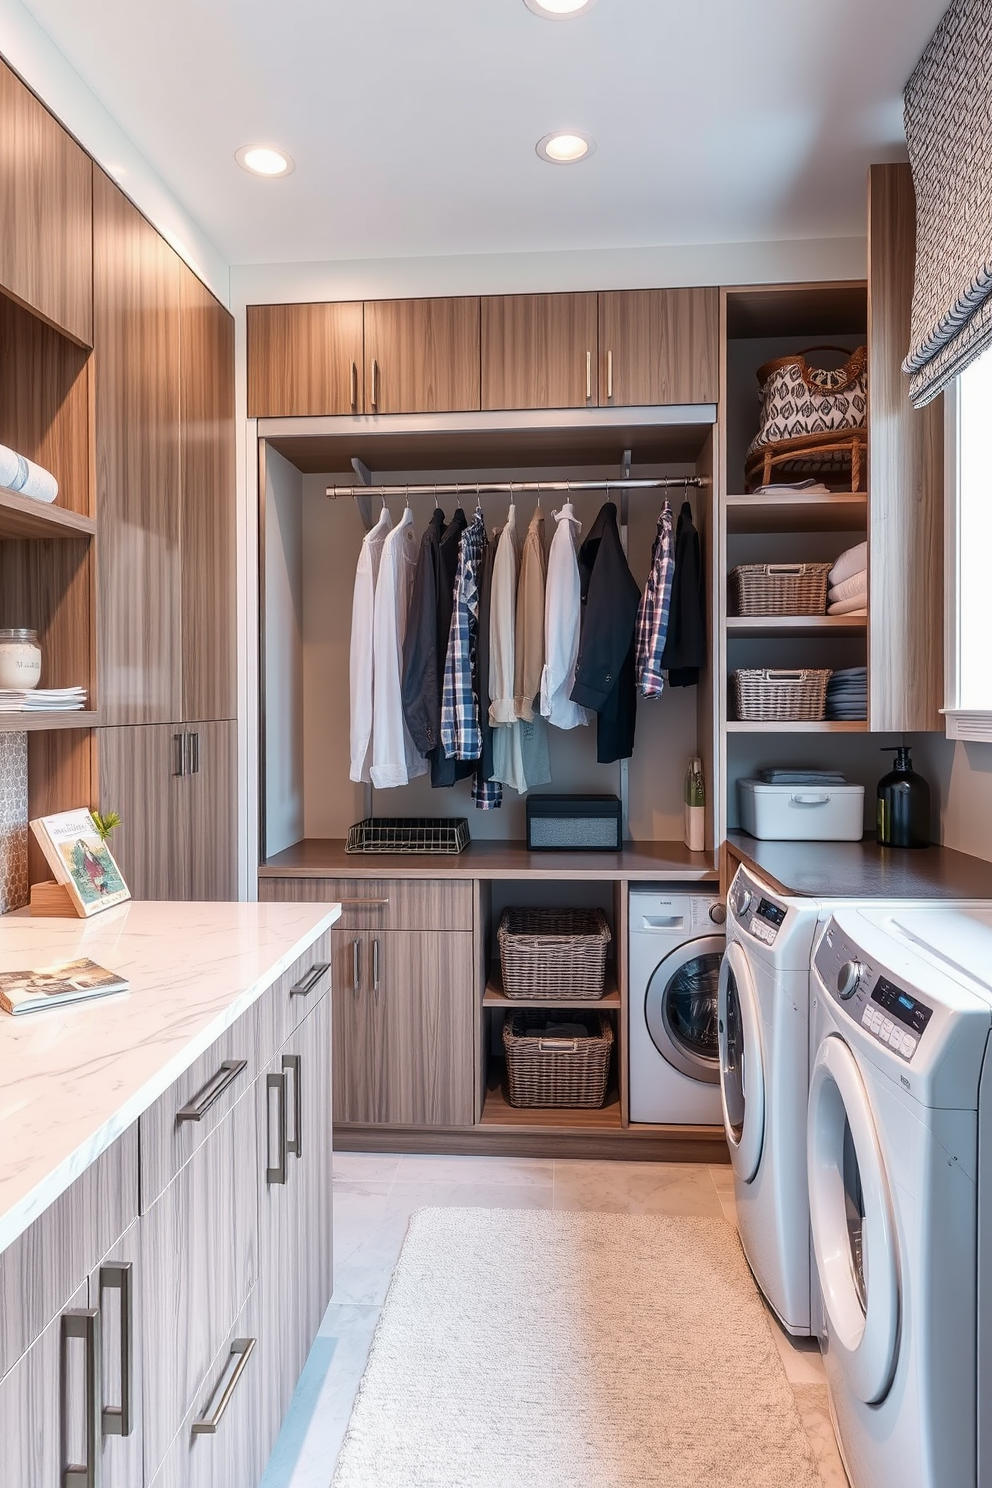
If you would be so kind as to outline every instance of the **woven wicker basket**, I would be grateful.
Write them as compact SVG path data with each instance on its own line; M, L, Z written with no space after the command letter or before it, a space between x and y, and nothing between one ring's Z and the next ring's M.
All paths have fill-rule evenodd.
M741 669L732 673L738 719L742 721L757 721L810 722L823 720L827 685L831 673L829 669L783 670L772 669Z
M504 993L510 998L555 999L565 996L574 1001L587 1001L599 999L604 993L607 951L611 940L611 933L604 914L600 909L540 909L506 908L501 917L498 936Z
M545 1012L519 1010L505 1017L503 1039L507 1063L509 1104L520 1107L575 1107L598 1108L605 1103L614 1038L611 1020L603 1013L561 1013L553 1018ZM589 1037L548 1037L545 1033L550 1021L580 1023L589 1030Z
M732 610L738 616L788 615L793 616L825 614L830 563L799 563L795 564L749 564L736 567L730 573L730 593Z

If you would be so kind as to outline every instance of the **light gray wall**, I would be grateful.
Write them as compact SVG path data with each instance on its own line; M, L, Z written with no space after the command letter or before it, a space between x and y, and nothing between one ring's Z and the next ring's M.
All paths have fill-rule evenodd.
M939 839L948 847L992 861L992 745L947 739L938 734L922 734L913 737L914 767L930 781L936 832L939 828Z
M264 785L266 802L265 851L269 856L302 839L304 824L303 782L305 701L303 646L304 620L304 538L302 496L303 478L295 468L273 450L266 449L264 512L265 647L264 652Z

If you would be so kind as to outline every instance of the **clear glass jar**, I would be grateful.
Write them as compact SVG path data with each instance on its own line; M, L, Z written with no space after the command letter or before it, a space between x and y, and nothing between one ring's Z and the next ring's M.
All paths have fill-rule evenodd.
M30 690L38 686L41 678L42 654L36 631L24 628L0 628L0 689Z

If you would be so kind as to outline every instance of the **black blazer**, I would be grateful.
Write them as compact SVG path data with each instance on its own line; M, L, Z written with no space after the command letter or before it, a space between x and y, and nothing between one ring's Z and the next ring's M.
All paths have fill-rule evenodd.
M686 500L682 506L677 526L668 633L661 664L668 672L669 685L673 687L690 686L698 683L700 671L707 663L703 579L699 534L693 523L691 505Z
M633 750L636 715L635 657L635 632L640 593L628 566L618 531L616 504L605 502L578 553L582 609L580 647L571 700L598 713L597 758L601 764L629 757Z

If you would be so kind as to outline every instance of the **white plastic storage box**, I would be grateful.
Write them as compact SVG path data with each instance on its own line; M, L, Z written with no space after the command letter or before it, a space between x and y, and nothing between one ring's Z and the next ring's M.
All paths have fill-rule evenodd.
M737 782L741 827L756 838L768 840L859 841L864 834L864 787L859 785L799 786L767 783L754 779L742 779Z

